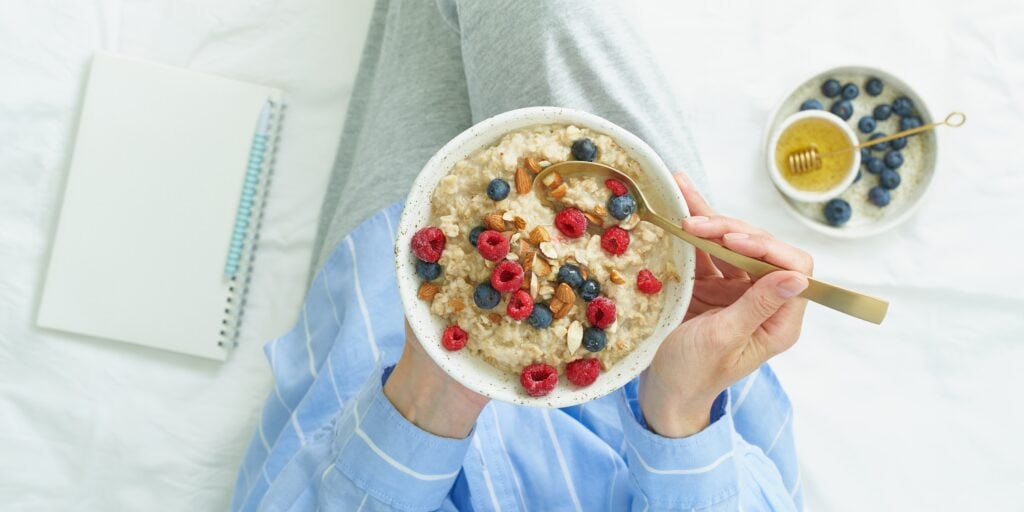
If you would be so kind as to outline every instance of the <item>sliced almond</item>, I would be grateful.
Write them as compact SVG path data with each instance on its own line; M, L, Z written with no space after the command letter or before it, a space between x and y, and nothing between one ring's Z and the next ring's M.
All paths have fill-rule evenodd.
M529 291L530 287L530 279L532 275L531 271L524 274L524 278L521 284L520 289L522 290Z
M510 261L519 261L519 255L513 252L509 252L506 256L506 258Z
M538 245L542 242L547 242L551 240L550 236L548 232L545 228L541 226L536 226L529 234L529 241L535 245Z
M423 300L432 301L440 289L438 285L430 282L423 282L420 287L418 291L418 297Z
M597 205L594 209L595 214L600 216L604 216L608 213L605 207L601 205Z
M539 287L538 292L541 297L547 299L552 297L554 293L554 288L548 285L544 285Z
M553 164L549 161L547 160L539 160L538 165L543 169L548 167Z
M520 263L523 268L527 271L532 271L534 265L535 257L536 253L531 249L527 248L521 249L520 254Z
M559 284L555 291L555 297L562 302L568 304L573 304L576 300L576 294L568 284L563 282Z
M557 172L552 172L544 177L542 181L545 186L552 190L558 187L563 184L562 176Z
M534 174L536 174L542 171L542 169L536 160L530 157L526 157L524 160L524 164L527 169Z
M492 323L497 324L501 322L502 318L501 314L495 313L491 313L487 315L489 319Z
M542 258L534 258L533 270L538 276L543 278L546 277L552 273L552 268L548 262Z
M603 219L595 214L588 212L584 212L584 215L590 224L592 224L598 227L603 227Z
M515 216L513 212L509 211L504 211L506 212L502 212L501 216L502 220L506 221L510 221L509 222L513 220Z
M499 231L503 231L505 228L505 223L500 213L493 213L485 216L483 222L486 229L490 230Z
M551 196L556 199L560 199L564 197L567 192L567 188L566 184L562 183L557 187L551 190L550 193Z
M589 273L586 267L580 267L580 269L581 275L584 280L587 280L589 277Z
M586 256L586 251L583 249L576 249L573 255L576 261L582 265L590 265Z
M579 321L573 321L568 328L567 333L567 347L570 354L573 354L581 345L583 334L583 327Z
M538 295L539 291L539 282L537 276L532 272L530 272L529 287L529 291L532 298L536 299Z
M523 218L519 216L515 216L513 219L514 224L517 230L525 230L527 226L527 221Z
M620 227L625 230L631 230L637 226L640 220L638 213L632 213L630 217L620 223Z
M609 278L613 284L625 284L626 280L615 268L609 270Z
M452 298L448 300L448 304L452 311L457 313L462 311L465 307L465 303L461 299L457 298Z
M530 175L526 170L521 167L518 167L515 173L514 180L516 188L518 194L523 195L530 192L532 184L532 180Z
M554 243L550 241L546 241L539 244L539 248L542 254L546 257L550 259L558 259L558 254L557 249Z

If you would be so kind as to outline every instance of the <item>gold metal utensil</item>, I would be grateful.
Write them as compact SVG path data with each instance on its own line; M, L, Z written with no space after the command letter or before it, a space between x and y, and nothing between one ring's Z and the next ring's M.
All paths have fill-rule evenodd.
M636 212L641 220L650 222L699 249L746 272L756 278L784 268L737 253L725 247L682 230L680 226L653 211L637 184L628 176L611 167L591 162L568 161L547 167L535 176L532 188L542 202L558 210L562 205L558 200L565 194L564 181L570 177L583 175L601 179L615 178L626 185L636 202ZM886 316L888 305L887 301L838 286L808 276L809 286L800 296L825 306L847 314L879 325Z
M823 154L819 154L817 148L813 146L809 148L796 151L790 154L786 160L792 173L800 174L821 169L822 165L822 158L866 147L872 146L899 138L927 131L943 125L955 128L964 124L966 117L962 112L951 112L943 121L932 123L879 138L867 141L858 145L828 152Z

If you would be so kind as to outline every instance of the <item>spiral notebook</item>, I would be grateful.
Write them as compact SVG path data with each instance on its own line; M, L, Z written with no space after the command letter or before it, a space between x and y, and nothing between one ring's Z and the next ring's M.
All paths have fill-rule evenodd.
M223 361L237 342L268 189L283 106L281 90L103 53L93 59L37 319L38 326L164 349Z

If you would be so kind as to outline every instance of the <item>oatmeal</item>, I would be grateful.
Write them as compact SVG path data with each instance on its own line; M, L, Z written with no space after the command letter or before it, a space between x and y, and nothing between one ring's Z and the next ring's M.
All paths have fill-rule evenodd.
M552 372L567 376L572 383L585 386L629 353L653 331L664 306L660 281L680 279L669 258L670 243L662 229L637 218L634 201L621 183L588 177L552 178L536 185L547 190L533 191L533 179L544 167L568 160L591 160L613 167L636 179L642 173L639 165L610 137L573 126L543 125L513 131L454 165L433 191L429 224L412 238L418 273L423 280L419 296L430 303L430 310L466 335L457 338L466 350L502 370L520 375L527 393L538 396L551 390ZM562 203L559 211L543 204L536 192L545 192Z

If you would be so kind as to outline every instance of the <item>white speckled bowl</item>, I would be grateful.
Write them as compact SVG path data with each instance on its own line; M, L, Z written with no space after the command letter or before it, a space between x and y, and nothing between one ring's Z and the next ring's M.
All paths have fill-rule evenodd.
M884 208L875 207L867 199L867 193L878 179L865 171L861 180L853 184L839 196L850 202L853 212L851 220L841 227L834 227L825 222L822 210L823 203L796 201L779 191L781 201L786 210L812 230L838 238L859 238L878 234L893 228L910 218L922 203L935 172L941 129L916 135L903 152L906 161L899 170L902 180L900 187L892 191L892 202ZM829 77L835 78L842 84L851 81L860 87L860 96L854 100L854 112L848 122L859 136L863 136L855 127L860 117L869 113L864 103L865 97L872 106L883 99L891 102L895 96L904 95L912 100L918 115L925 125L934 121L932 115L923 99L906 83L887 71L865 66L844 66L830 69L803 80L781 101L769 118L762 147L766 155L775 153L771 143L771 136L785 119L797 111L804 100L813 97L820 99L827 110L832 100L825 100L820 93L820 85ZM877 98L869 97L864 89L864 81L871 76L880 78L884 85L883 94ZM898 131L898 116L894 114L889 120L879 122L879 129L888 134Z
M602 397L629 382L650 364L661 342L682 321L692 293L695 263L694 247L672 238L674 262L682 279L679 283L666 280L662 291L666 304L651 336L640 342L636 348L588 387L576 388L561 375L557 388L545 397L530 397L522 389L517 375L500 371L467 351L450 352L442 348L439 340L446 323L429 311L429 304L416 297L420 281L415 272L410 240L417 230L427 225L430 214L430 198L436 185L450 170L454 164L478 149L494 144L507 132L538 124L569 124L594 130L610 136L637 161L645 172L639 183L655 210L669 218L679 222L688 215L688 209L666 166L654 150L633 134L603 118L582 111L553 107L531 107L503 113L476 124L450 141L428 161L412 185L399 225L396 243L396 272L401 300L409 323L426 351L443 370L469 389L494 399L523 405L541 407L566 407Z

